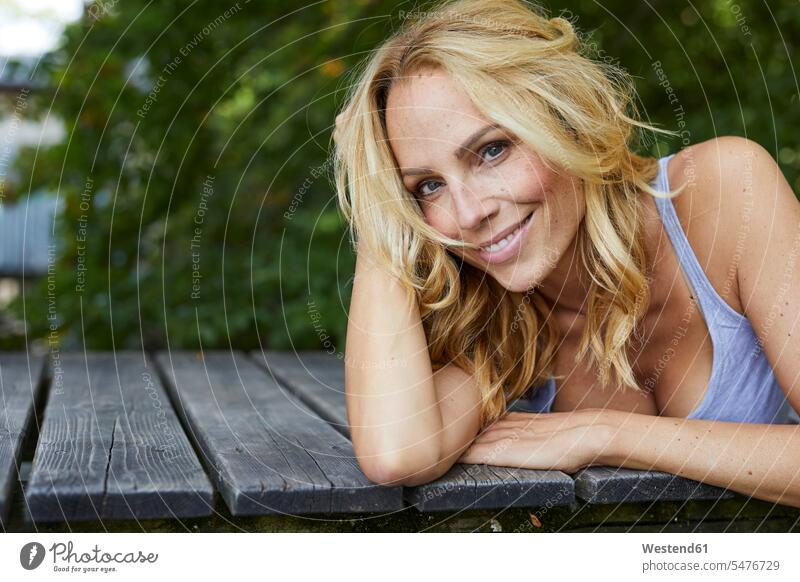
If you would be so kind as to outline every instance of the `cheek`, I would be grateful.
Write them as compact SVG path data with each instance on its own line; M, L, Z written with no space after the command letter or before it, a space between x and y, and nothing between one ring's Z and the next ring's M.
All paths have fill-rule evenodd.
M501 180L502 190L509 192L515 203L522 205L536 203L545 200L550 192L557 188L558 175L553 172L534 159L520 155L509 163L506 170L496 177Z
M552 194L548 194L548 199L554 215L560 220L569 224L573 224L579 221L582 217L585 211L585 202L583 199L583 193L579 186L568 179L564 179L557 184Z
M443 235L453 238L460 238L460 232L458 224L455 218L447 208L434 204L422 205L423 215L427 224Z

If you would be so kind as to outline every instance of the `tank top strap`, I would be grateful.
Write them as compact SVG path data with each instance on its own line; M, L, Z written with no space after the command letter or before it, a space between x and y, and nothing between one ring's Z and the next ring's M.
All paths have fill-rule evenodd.
M689 242L677 215L671 197L654 197L655 202L661 216L662 222L675 251L684 274L706 320L710 333L714 334L714 330L719 323L732 323L738 326L742 316L733 310L719 295L709 280ZM672 154L659 159L659 166L658 173L652 185L659 191L666 193L670 192L667 163L676 154Z

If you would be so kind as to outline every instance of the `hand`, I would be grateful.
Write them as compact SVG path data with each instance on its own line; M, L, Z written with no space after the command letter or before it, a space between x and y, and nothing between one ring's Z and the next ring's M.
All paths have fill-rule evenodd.
M492 465L534 469L550 469L573 473L584 467L604 464L614 425L618 420L619 411L593 408L568 412L544 413L511 412L485 429L464 452L457 462L466 463L480 463Z

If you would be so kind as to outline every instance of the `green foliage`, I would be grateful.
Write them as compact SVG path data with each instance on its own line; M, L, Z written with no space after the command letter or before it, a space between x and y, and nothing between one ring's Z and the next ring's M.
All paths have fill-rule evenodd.
M64 198L67 207L58 229L58 252L52 278L30 288L14 308L27 320L31 336L43 337L49 332L48 299L55 300L59 329L70 345L98 349L146 346L322 349L343 349L353 259L330 185L329 138L347 71L403 20L402 12L429 7L431 3L335 0L305 6L286 1L227 3L208 0L192 3L105 0L95 4L95 16L68 28L62 46L42 64L52 90L30 102L43 114L49 110L66 120L69 137L64 145L21 156L17 170L35 188L50 188ZM646 119L676 130L681 119L691 143L724 134L748 135L772 151L795 188L800 187L800 152L792 130L800 126L797 82L792 70L793 40L800 38L800 22L790 1L771 8L757 0L707 2L700 6L663 1L633 4L616 0L602 3L583 1L551 5L551 13L571 17L597 58L617 60L636 77L640 111ZM678 101L671 101L652 64L658 60ZM678 150L683 139L661 139L652 153Z

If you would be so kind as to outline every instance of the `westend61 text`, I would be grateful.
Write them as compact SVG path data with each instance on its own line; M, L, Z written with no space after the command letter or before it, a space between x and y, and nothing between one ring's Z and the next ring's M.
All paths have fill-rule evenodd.
M643 552L646 553L708 553L707 543L695 543L697 544L679 545L666 545L642 544Z

